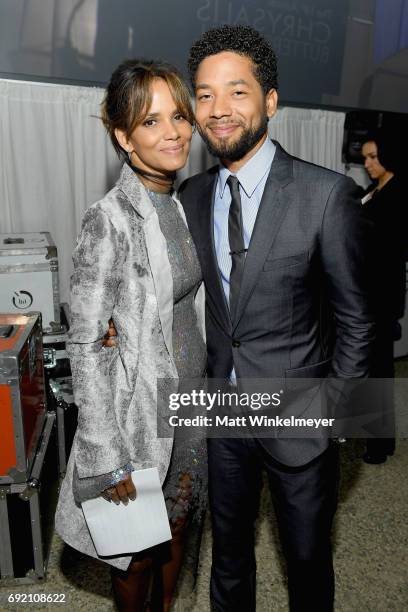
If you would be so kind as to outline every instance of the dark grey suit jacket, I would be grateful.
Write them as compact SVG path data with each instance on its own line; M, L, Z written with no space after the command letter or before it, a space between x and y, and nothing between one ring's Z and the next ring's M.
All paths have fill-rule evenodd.
M213 205L218 166L189 179L181 186L180 196L201 263L206 289L206 316L209 377L226 379L234 366L238 378L261 379L280 378L285 379L335 377L365 377L368 373L370 347L373 337L373 317L369 311L366 263L368 226L354 193L355 183L342 175L292 157L276 143L277 148L263 195L247 255L235 320L231 321L218 269L213 236ZM278 431L275 436L262 442L276 459L287 465L303 465L327 448L327 439L282 439Z

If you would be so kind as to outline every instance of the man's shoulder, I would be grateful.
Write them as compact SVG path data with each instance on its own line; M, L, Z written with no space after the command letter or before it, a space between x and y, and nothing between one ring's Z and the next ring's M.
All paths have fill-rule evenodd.
M347 183L349 179L343 174L336 171L302 159L292 156L294 173L294 178L303 179L309 181L319 180L327 184L333 184L345 180Z
M345 194L349 193L356 197L357 191L357 186L353 179L341 173L308 161L293 157L293 178L296 185L301 190L316 196L328 197L332 193L338 191Z
M271 173L276 160L275 171L289 187L293 198L302 202L302 209L307 206L324 211L328 202L340 198L344 204L347 202L355 204L358 196L356 184L353 179L333 170L291 155L278 145L277 150L277 156L272 164Z

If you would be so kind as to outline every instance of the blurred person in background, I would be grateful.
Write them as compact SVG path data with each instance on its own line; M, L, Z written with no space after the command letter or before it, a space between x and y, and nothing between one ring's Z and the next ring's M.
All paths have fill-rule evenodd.
M400 168L403 163L398 141L380 130L369 135L362 147L365 168L372 181L362 198L363 209L374 225L374 249L375 257L372 264L374 309L376 318L376 338L373 350L371 378L387 379L373 387L367 400L374 403L372 407L380 416L382 422L379 437L367 439L367 449L363 458L365 462L372 464L383 463L395 451L395 421L393 401L393 388L394 364L393 343L400 338L401 328L398 321L404 315L405 301L405 264L408 252L408 224L406 188L403 184Z

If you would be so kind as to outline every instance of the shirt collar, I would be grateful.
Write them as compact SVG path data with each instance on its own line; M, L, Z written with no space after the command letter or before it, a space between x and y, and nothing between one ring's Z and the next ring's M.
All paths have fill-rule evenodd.
M275 154L276 149L275 145L268 137L263 144L253 157L238 171L236 175L244 192L250 198L266 173L269 171ZM229 177L232 173L224 166L220 166L218 182L219 197L223 198L226 183Z

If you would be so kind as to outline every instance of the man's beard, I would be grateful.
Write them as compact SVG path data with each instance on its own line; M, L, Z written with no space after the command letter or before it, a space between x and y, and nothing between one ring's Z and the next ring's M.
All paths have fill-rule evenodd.
M216 157L230 161L237 161L243 158L259 141L267 131L269 118L265 112L262 116L258 125L254 127L244 129L239 139L232 143L222 142L215 142L211 141L205 132L203 132L198 126L198 130L205 143L210 154Z

